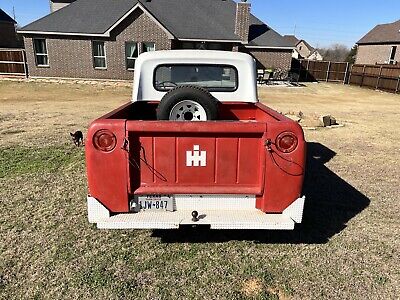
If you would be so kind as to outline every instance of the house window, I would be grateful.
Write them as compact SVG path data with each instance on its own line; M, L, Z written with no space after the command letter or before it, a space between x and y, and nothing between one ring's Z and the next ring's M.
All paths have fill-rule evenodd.
M93 49L93 58L94 68L97 69L106 69L107 67L106 58L106 54L105 43L102 41L93 41L92 47Z
M142 53L148 52L155 51L155 43L151 42L144 42L142 45Z
M395 59L397 48L397 46L392 46L391 49L389 61L389 64L394 64L396 63Z
M126 58L126 66L127 70L134 70L135 66L135 62L138 56L139 52L139 50L138 43L134 42L126 42L125 46Z
M144 42L140 44L138 42L134 42L130 41L125 43L125 44L126 66L127 70L134 70L135 66L135 62L139 55L139 54L147 52L155 51L155 43L153 42Z
M34 46L34 50L36 61L36 66L43 67L48 67L49 65L48 54L46 40L44 39L34 39L33 42Z

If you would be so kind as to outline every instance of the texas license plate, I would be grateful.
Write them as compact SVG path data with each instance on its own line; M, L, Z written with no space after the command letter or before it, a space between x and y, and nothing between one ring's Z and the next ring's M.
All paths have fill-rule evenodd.
M165 195L146 195L142 196L139 196L139 202L140 208L141 210L152 211L174 211L174 200L173 196Z

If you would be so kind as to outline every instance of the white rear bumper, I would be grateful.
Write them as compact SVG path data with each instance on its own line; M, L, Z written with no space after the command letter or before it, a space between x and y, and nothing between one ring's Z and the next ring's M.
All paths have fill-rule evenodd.
M173 212L163 211L144 211L136 213L131 213L119 214L111 216L109 210L102 205L98 200L89 196L87 197L88 211L88 218L90 223L97 223L97 227L101 229L178 229L180 225L209 225L211 229L256 229L279 230L290 230L294 229L295 223L301 223L302 219L305 197L299 198L292 204L281 214L266 214L255 208L249 208L233 210L224 210L212 208L199 210L199 220L196 222L192 221L191 212L196 209L181 209Z

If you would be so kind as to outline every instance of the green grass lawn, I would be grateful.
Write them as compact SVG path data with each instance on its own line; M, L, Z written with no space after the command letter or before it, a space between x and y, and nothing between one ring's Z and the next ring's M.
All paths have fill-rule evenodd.
M260 90L261 98L269 105L281 112L302 110L305 115L332 113L345 128L305 131L309 145L307 176L304 192L307 198L303 224L293 232L188 230L178 231L125 230L121 231L99 230L86 221L86 197L87 190L83 147L77 149L69 139L69 132L80 129L85 131L91 120L127 101L131 92L129 87L123 87L0 81L0 299L397 299L400 294L399 235L400 138L395 128L400 116L400 97L352 87L328 84L312 85L299 89L272 88Z

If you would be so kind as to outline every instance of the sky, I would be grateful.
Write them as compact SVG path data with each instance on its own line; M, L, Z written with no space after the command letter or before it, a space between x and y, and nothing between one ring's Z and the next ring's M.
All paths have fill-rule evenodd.
M330 0L332 1L314 0L249 0L252 5L252 13L281 34L294 34L299 38L305 40L315 47L326 47L335 43L340 43L350 47L377 24L393 22L400 19L400 0ZM14 7L16 20L21 27L49 13L49 0L0 0L0 7L12 17Z

